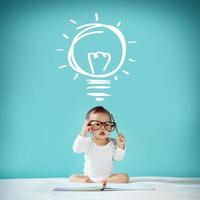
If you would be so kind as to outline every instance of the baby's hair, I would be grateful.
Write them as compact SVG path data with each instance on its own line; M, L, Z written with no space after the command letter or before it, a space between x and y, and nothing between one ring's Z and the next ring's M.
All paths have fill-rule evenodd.
M89 119L90 114L93 113L105 113L109 115L111 121L111 118L112 120L110 112L108 110L101 106L97 106L89 110L87 114L86 115L86 119Z

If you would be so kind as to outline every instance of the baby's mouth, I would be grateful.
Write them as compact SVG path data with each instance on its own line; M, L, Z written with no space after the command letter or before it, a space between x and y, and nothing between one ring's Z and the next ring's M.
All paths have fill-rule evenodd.
M105 134L106 133L102 132L101 131L100 136L105 136Z

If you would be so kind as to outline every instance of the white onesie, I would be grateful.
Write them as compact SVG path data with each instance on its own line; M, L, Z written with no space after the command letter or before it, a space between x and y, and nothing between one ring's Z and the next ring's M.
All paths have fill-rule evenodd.
M123 159L125 152L126 151L122 149L117 146L116 141L115 139L109 138L109 143L106 145L102 146L98 146L90 137L86 137L78 135L74 142L73 147L73 151L77 153L84 153L85 162L84 165L84 175L85 175L89 176L92 181L96 182L103 179L108 177L112 174L113 166L112 161L115 160L120 161Z

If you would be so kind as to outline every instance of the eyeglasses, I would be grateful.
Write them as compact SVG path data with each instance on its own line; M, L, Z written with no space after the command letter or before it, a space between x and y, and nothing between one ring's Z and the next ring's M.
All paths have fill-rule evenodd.
M113 132L116 126L116 123L114 122L109 121L107 122L103 122L96 120L91 120L88 125L92 127L93 130L98 130L102 127L102 123L103 125L106 130L111 132L112 130Z

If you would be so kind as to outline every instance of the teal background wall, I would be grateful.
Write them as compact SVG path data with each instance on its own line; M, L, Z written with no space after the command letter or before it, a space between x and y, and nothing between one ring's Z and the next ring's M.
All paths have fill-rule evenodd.
M167 176L200 177L200 102L200 63L199 58L200 46L199 35L200 5L198 1L91 1L1 1L0 14L0 24L1 28L0 37L0 88L1 93L0 104L0 178L49 177L66 177L73 173L81 173L83 166L83 156L72 152L72 142L81 129L85 114L92 106L103 105L114 114L120 130L125 135L127 142L127 149L126 156L123 162L115 163L115 172L125 172L132 176ZM76 20L79 25L95 21L94 13L99 12L99 22L113 25L121 21L120 27L128 41L136 40L137 44L127 45L127 55L124 69L130 72L130 77L119 71L118 75L119 81L112 80L111 96L101 103L95 102L93 98L86 96L86 77L80 75L77 79L73 80L75 73L71 68L58 69L58 66L66 63L66 52L75 31L76 26L69 22L70 18ZM69 42L61 36L66 32L70 37ZM65 52L56 52L56 48L64 48ZM134 64L128 61L129 57L137 60ZM116 133L112 133L112 137L116 137ZM109 41L105 40L105 44L109 44Z

